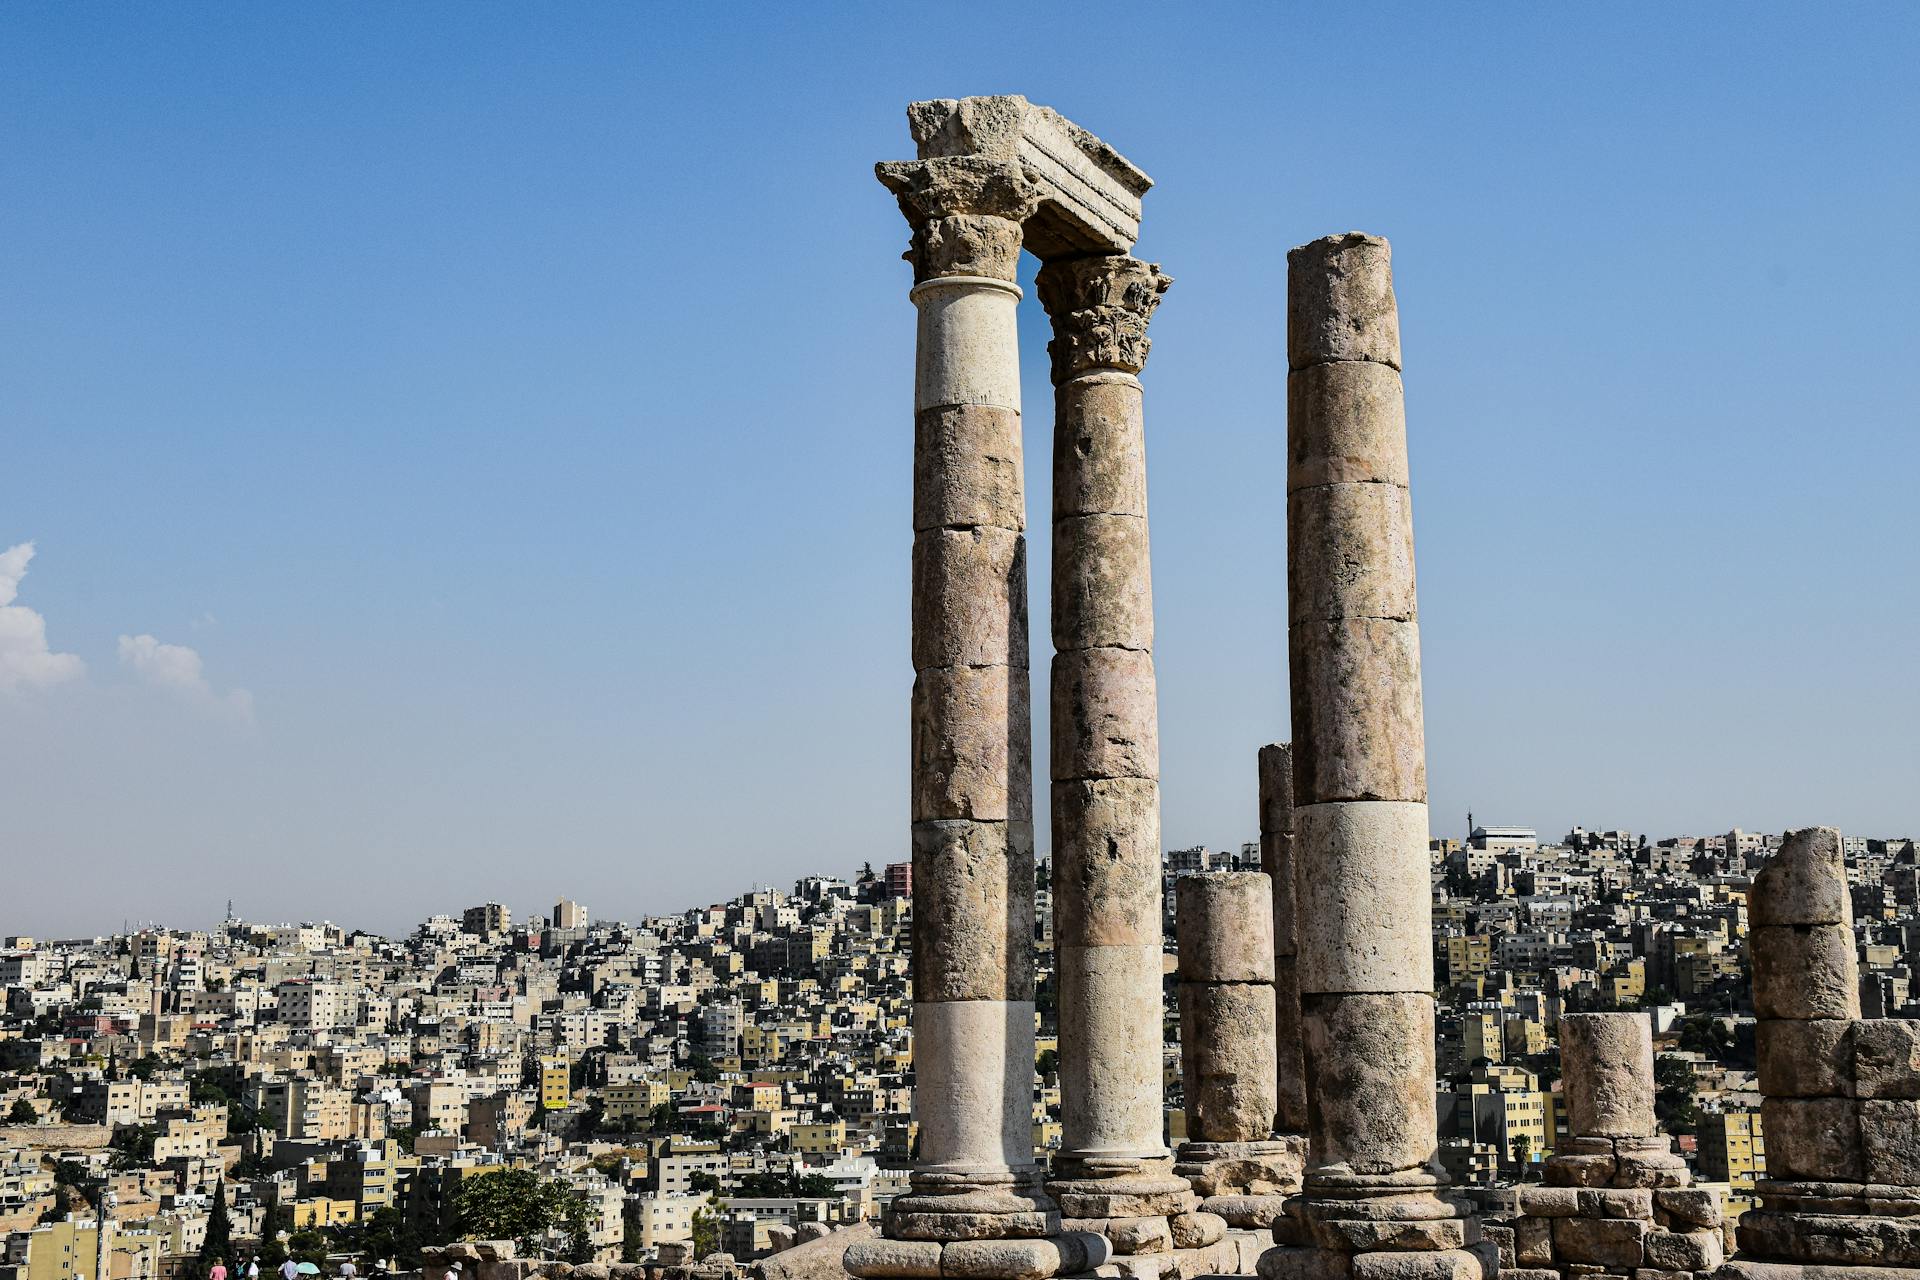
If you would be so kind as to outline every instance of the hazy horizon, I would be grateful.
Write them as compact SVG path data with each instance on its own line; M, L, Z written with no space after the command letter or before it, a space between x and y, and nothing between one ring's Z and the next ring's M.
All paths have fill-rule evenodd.
M1356 18L1256 6L1109 8L1106 29L1065 31L1028 5L909 16L891 7L535 10L434 4L342 10L11 6L0 52L0 129L11 179L0 193L0 408L10 464L0 470L0 934L95 935L132 920L321 919L391 933L471 902L581 900L596 916L638 918L906 856L912 316L903 219L870 167L912 155L903 109L913 99L1013 91L1062 110L1153 175L1139 251L1176 279L1153 322L1147 405L1166 847L1253 838L1255 749L1287 737L1284 584L1284 249L1350 227L1390 237L1402 314L1434 834L1479 821L1696 835L1826 824L1870 836L1920 836L1920 550L1911 477L1920 470L1920 248L1913 240L1916 11L1664 10L1454 12L1393 6ZM1046 669L1051 391L1030 257L1022 316L1033 666Z

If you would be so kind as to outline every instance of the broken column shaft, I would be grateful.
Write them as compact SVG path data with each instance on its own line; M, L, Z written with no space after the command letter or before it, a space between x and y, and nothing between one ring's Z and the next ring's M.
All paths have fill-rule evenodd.
M1274 982L1276 1001L1276 1131L1288 1134L1304 1134L1308 1126L1304 1059L1300 1033L1301 1004L1297 966L1298 926L1294 881L1293 824L1293 769L1291 744L1277 743L1261 747L1258 756L1259 817L1262 869L1271 878L1274 951Z

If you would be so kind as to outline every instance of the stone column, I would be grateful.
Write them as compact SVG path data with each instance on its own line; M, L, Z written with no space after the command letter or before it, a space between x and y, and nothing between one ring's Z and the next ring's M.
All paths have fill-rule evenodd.
M1271 879L1276 1007L1276 1131L1283 1134L1304 1134L1308 1128L1305 1070L1300 1030L1301 1006L1297 968L1298 928L1294 883L1293 824L1293 768L1291 744L1279 743L1261 747L1258 757L1259 813L1262 868Z
M985 1280L1035 1280L1099 1261L1083 1236L1061 1234L1058 1210L1042 1190L1034 1152L1034 870L1023 482L1015 282L1023 225L1039 199L1032 178L1021 165L971 156L940 156L877 166L912 227L913 301L918 310L913 503L911 784L914 920L914 1056L919 1148L909 1194L892 1202L882 1238L849 1247L844 1266L857 1277L965 1275Z
M1288 582L1298 948L1311 1148L1299 1219L1276 1226L1276 1240L1318 1246L1274 1249L1262 1258L1263 1275L1324 1275L1330 1266L1359 1280L1477 1277L1494 1269L1464 1205L1435 1195L1444 1184L1437 1162L1428 831L1419 648L1398 327L1388 244L1377 237L1349 234L1317 240L1288 255Z

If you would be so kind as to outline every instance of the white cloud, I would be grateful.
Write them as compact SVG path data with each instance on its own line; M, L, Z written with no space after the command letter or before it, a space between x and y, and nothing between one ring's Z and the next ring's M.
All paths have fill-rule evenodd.
M76 655L51 652L47 643L45 621L38 612L13 602L35 552L35 544L27 541L0 552L0 692L48 686L80 677L84 672L84 662Z
M136 636L121 635L118 642L119 660L149 683L174 692L193 701L223 711L246 723L253 720L253 696L246 689L233 689L218 695L204 675L202 658L196 650L187 646L164 643L148 633Z

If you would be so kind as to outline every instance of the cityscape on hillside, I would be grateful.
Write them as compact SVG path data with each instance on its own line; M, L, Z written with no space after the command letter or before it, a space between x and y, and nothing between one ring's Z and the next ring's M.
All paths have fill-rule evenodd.
M435 916L397 940L326 923L262 924L231 918L214 930L151 928L98 938L7 937L0 959L0 1233L5 1280L199 1276L212 1259L410 1270L464 1238L516 1240L523 1255L590 1263L684 1263L726 1255L726 1268L781 1275L782 1255L826 1233L871 1226L906 1185L916 1146L911 999L912 863L900 862L629 923L600 920L571 900L529 916L492 901ZM1551 843L1522 827L1487 826L1430 845L1440 1158L1456 1181L1487 1195L1531 1179L1568 1131L1555 1026L1566 1012L1647 1010L1655 1032L1657 1115L1700 1184L1718 1184L1732 1219L1767 1170L1746 955L1749 885L1780 837L1750 832L1659 838L1577 828ZM1911 1016L1920 926L1920 865L1912 838L1844 839L1865 1016ZM1258 844L1175 850L1164 855L1166 1141L1185 1138L1173 940L1176 885L1184 875L1259 867ZM1034 907L1039 975L1031 1134L1038 1154L1059 1147L1061 1104L1048 868L1043 858ZM113 1221L103 1273L96 1224L102 1203Z

